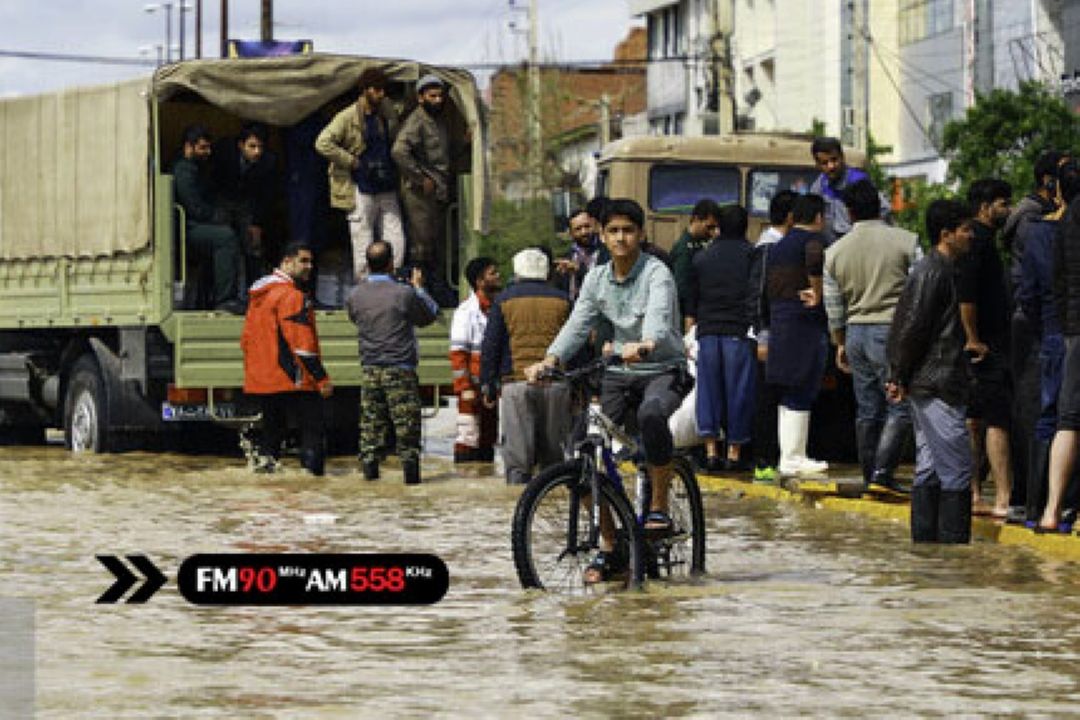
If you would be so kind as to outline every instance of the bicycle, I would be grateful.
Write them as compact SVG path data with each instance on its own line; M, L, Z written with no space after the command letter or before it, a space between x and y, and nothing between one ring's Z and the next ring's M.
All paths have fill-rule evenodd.
M701 493L690 460L678 455L673 460L674 471L669 492L669 514L673 522L671 530L659 533L645 529L645 518L650 508L651 486L638 441L605 414L595 399L588 407L586 437L575 443L572 459L547 468L528 483L517 503L512 524L512 549L517 573L522 586L569 594L582 594L619 582L623 588L639 587L646 578L692 577L705 572L705 527ZM620 572L599 583L585 582L585 572L599 550L605 510L612 525L609 534L616 542L609 556ZM552 370L550 379L569 381L574 389L588 390L593 383L614 361L606 358L572 371ZM631 497L619 471L619 459L631 458L637 466L637 482ZM615 442L623 447L616 454Z

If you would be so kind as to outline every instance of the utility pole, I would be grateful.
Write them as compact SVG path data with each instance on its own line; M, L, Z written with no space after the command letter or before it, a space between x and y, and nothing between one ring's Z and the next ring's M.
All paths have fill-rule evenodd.
M201 59L202 55L202 0L196 0L195 5L195 55L196 59Z
M225 58L228 54L228 23L229 17L228 4L228 0L220 0L220 12L221 16L220 29L220 57Z
M530 195L535 199L539 192L543 181L540 79L538 33L538 0L530 0L529 11L529 59L528 74L529 96L529 150L528 154Z
M187 0L179 0L178 7L179 29L179 60L183 61L185 58L185 12L188 7L186 1Z
M853 74L852 101L854 120L852 129L854 145L857 149L865 151L867 147L868 113L868 32L865 0L851 0L852 24L854 29L852 47L852 68Z
M735 107L733 95L732 44L732 39L734 32L734 3L730 0L716 0L714 8L716 24L714 39L712 44L713 60L715 68L717 100L717 131L720 136L732 133L735 127Z
M271 42L273 39L273 0L262 0L261 7L261 40L264 42Z

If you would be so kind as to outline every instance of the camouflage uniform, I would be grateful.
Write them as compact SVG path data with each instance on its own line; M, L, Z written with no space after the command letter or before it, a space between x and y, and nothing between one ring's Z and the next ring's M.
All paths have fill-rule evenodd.
M396 445L398 454L402 462L419 460L421 436L421 403L418 380L414 370L394 367L366 366L362 368L361 386L362 390L360 420L360 459L366 462L376 461L392 426L397 440Z

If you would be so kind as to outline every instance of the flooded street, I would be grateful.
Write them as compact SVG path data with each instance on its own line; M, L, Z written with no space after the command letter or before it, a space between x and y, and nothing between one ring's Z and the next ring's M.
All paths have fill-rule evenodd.
M248 717L260 718L453 717L665 717L772 716L866 717L870 709L885 716L1073 715L1080 699L1079 567L1040 558L1029 551L981 543L968 547L913 548L899 525L795 505L706 494L709 576L698 585L653 585L645 591L573 600L521 591L510 555L509 524L519 489L506 487L499 475L456 471L440 457L425 457L425 485L407 489L392 466L377 483L364 482L350 458L333 458L323 480L292 471L270 477L250 475L238 459L168 455L73 456L53 446L0 450L0 532L3 597L32 600L36 608L37 716L44 718ZM230 552L417 552L438 554L450 568L451 588L441 603L428 607L201 607L188 604L175 589L179 563L190 554ZM112 578L94 558L99 554L145 554L169 576L169 583L145 605L96 605ZM428 449L444 455L441 440Z

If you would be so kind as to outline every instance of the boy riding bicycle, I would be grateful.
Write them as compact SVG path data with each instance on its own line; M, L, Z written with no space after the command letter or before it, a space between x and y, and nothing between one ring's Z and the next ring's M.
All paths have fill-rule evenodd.
M671 532L672 520L668 513L668 491L672 473L673 443L668 421L692 386L686 364L674 278L665 263L642 250L644 214L640 206L631 199L615 199L609 202L601 216L602 238L612 260L591 270L586 276L572 314L548 349L544 360L525 369L526 380L536 383L547 369L568 361L588 340L593 329L610 341L613 351L623 357L624 364L606 370L601 389L601 403L605 414L622 425L634 424L642 437L645 459L652 484L651 504L644 525L646 532ZM601 551L588 568L589 582L600 581L612 572L610 555L614 542L609 523L601 522Z

